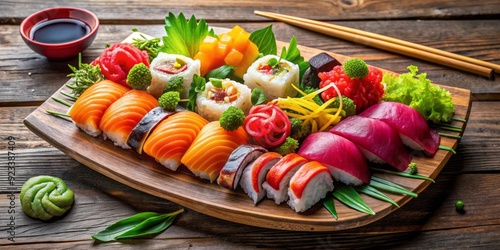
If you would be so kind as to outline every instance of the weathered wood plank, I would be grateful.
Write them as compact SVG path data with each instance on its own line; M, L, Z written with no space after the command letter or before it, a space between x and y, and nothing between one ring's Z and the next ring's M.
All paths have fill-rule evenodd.
M422 18L451 18L456 17L475 18L488 17L500 14L500 5L498 1L492 0L485 0L478 4L472 4L466 0L449 1L445 0L428 1L368 0L363 1L355 0L307 1L294 0L274 1L259 0L249 1L205 1L201 2L196 0L172 1L149 0L145 1L104 1L75 1L63 0L56 3L60 6L73 6L87 9L95 13L105 23L160 23L168 12L177 13L181 12L211 21L259 21L264 19L254 15L253 10L263 10L323 20L352 20ZM0 23L17 23L34 11L54 6L54 2L46 1L35 2L28 0L2 1L0 5Z
M491 81L481 77L430 63L402 56L306 31L280 23L257 23L245 24L241 26L250 31L259 29L271 24L278 40L289 41L293 35L297 35L299 45L317 48L340 54L362 58L370 64L399 73L407 72L406 67L411 64L419 66L420 72L426 72L431 80L440 84L470 89L473 95L473 99L483 99L496 100L500 99L500 80ZM31 51L23 42L18 33L18 27L13 25L2 26L6 35L0 36L0 64L1 76L0 106L21 105L39 104L50 96L68 80L67 75L71 72L67 64L77 65L77 58L62 62L48 61L43 57ZM497 38L500 33L500 27L495 20L477 20L473 21L384 21L360 22L340 22L340 24L395 37L418 43L496 63L500 63L497 51L500 50L500 43ZM106 44L119 42L129 35L133 27L137 27L140 31L158 37L163 36L165 32L162 25L102 25L96 39L90 48L83 52L83 62L88 63L100 54ZM236 23L216 23L222 27L232 27ZM416 34L414 30L427 30ZM452 32L442 32L451 28Z
M494 234L500 232L500 216L497 212L500 208L500 204L492 204L488 201L500 199L500 194L494 191L500 189L499 174L458 174L443 172L430 187L406 205L379 221L360 228L335 232L312 233L283 231L257 228L224 221L189 210L182 214L172 227L152 240L127 241L130 243L151 246L165 246L181 247L188 245L195 247L204 244L210 246L238 244L247 246L260 247L312 248L332 246L339 248L358 248L398 246L402 247L411 246L417 242L419 246L436 246L442 243L432 242L438 235L451 246L464 243L477 245L474 240L476 234ZM74 207L66 216L54 222L46 223L28 218L21 210L19 202L18 192L16 192L16 242L20 248L51 241L60 242L61 246L68 244L76 244L82 247L93 245L90 236L115 221L141 211L169 212L181 208L176 204L138 191L110 179L78 163L55 148L29 149L17 151L16 187L20 187L28 177L44 174L56 175L64 179L70 188L74 189L76 199ZM10 201L3 190L0 202L0 211L7 211ZM462 214L455 211L454 202L458 199L464 200L466 213ZM7 212L0 214L0 224L5 225L10 222ZM497 243L496 237L491 237L481 244L491 245ZM100 245L113 247L124 246L120 243ZM6 238L1 238L0 245L9 243ZM452 242L455 237L464 237L461 241ZM5 169L1 168L0 176L5 176ZM464 235L465 226L471 232ZM7 233L5 228L1 228L2 233Z

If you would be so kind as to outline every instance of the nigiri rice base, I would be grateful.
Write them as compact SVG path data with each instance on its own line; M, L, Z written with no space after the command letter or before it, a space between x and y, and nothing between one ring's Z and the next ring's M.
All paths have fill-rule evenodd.
M266 191L267 198L274 199L274 200L276 204L280 204L284 201L285 201L289 198L288 193L288 188L290 180L295 173L296 173L300 166L298 166L288 172L282 180L279 185L279 190L276 190L272 187L265 181L262 186Z
M332 166L331 166L324 165L327 166L330 170L330 172L334 179L348 185L352 185L356 186L364 184L363 183L363 181L361 179L357 178L343 170L340 169Z
M278 162L279 158L271 160L262 168L258 175L259 190L254 190L252 182L252 170L253 170L252 166L254 162L250 163L243 171L240 181L240 185L243 189L245 193L247 193L249 197L253 200L254 204L256 204L266 196L266 192L262 185L269 170L276 162Z
M289 188L288 191L289 200L287 202L292 209L297 212L303 212L310 208L322 199L326 197L327 193L332 191L334 189L333 180L329 172L322 172L309 181L303 191L301 198L297 198L293 190Z
M108 133L103 133L103 137L106 141L106 139L110 139L115 144L113 145L118 146L124 149L130 149L131 147L127 144L128 138L127 136L122 133L118 132L106 132Z

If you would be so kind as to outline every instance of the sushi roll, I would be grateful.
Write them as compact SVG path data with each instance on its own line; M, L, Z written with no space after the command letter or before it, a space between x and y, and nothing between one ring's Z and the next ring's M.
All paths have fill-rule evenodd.
M174 114L165 119L154 129L146 140L143 149L145 153L153 157L157 161L167 168L175 172L181 164L181 158L188 149L200 131L208 122L196 113L186 110Z
M243 189L253 201L255 205L266 196L266 192L262 185L265 180L267 174L271 167L275 165L282 157L282 155L278 153L274 152L266 152L258 157L258 158L249 164L243 171L240 181L240 185Z
M299 67L297 65L273 55L267 55L255 61L249 68L243 77L244 82L250 89L259 88L266 94L267 102L281 97L295 97L297 93L296 89L292 85L298 87L299 81Z
M109 107L105 112L102 118L99 126L103 132L104 139L109 139L114 142L115 145L127 149L131 148L127 143L129 135L134 128L149 111L158 106L158 100L144 90L130 90L115 102L109 106Z
M288 192L289 200L287 202L292 209L297 212L304 212L326 196L326 194L334 189L333 180L329 170L327 167L316 161L310 161L302 166L291 178Z
M83 93L72 106L69 110L68 113L75 125L88 134L95 137L100 135L102 131L99 126L102 117L107 108L125 94L130 89L111 80L104 80L94 84L86 90Z
M188 98L188 93L195 74L200 76L200 61L192 59L183 55L171 54L160 52L156 58L151 61L150 68L152 76L151 84L146 90L158 99L163 94L164 90L170 79L176 76L180 76L183 77L183 84L184 90L181 94L181 98Z
M243 110L246 115L252 106L251 99L251 90L246 86L233 80L223 79L220 87L215 87L210 80L205 84L205 91L198 94L196 101L197 111L200 115L209 121L214 121L219 120L223 112L231 106L237 107Z
M292 177L298 170L304 164L309 161L296 153L292 153L285 156L278 161L269 171L266 176L266 180L263 184L263 188L265 189L268 198L274 199L275 203L279 204L288 199L288 191L289 182Z

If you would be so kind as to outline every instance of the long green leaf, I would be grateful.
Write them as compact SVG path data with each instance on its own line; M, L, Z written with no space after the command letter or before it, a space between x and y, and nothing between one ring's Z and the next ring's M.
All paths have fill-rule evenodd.
M164 214L153 212L145 212L139 213L116 222L91 237L94 239L101 242L107 242L125 238L132 238L157 234L168 228L172 223L176 216L185 210L181 209L172 213Z
M337 185L334 190L332 194L333 194L333 196L346 205L352 208L361 212L369 214L374 215L375 213L362 198L352 186L344 185Z
M154 235L162 232L168 228L172 224L175 219L177 214L183 212L183 209L171 213L165 214L149 218L130 230L118 236L114 239L134 238L143 236Z
M272 25L270 25L266 27L252 32L249 39L259 48L259 53L263 54L264 55L276 55L277 53L277 48L275 36L272 30Z
M113 241L116 237L130 230L145 220L151 217L158 216L160 213L152 212L142 212L126 218L114 223L91 237L94 239L103 242Z
M435 183L435 181L431 178L418 174L412 174L407 172L403 172L397 171L399 172L383 169L374 167L370 167L374 170L382 172L391 174L405 177L409 178L420 179L426 180Z
M439 149L446 150L452 152L454 154L456 154L456 151L452 148L448 146L440 145L439 144Z
M330 196L323 200L323 204L325 208L329 211L336 220L338 219L338 215L336 211L335 204L334 206L334 201L333 197Z
M399 207L399 204L397 203L392 199L383 193L371 186L367 185L361 185L363 186L356 187L356 190L370 196L380 200L388 202L392 204L397 207Z
M375 188L385 191L398 194L407 195L414 197L418 197L419 196L415 193L407 189L396 184L381 178L374 176L372 176L371 180L369 185Z

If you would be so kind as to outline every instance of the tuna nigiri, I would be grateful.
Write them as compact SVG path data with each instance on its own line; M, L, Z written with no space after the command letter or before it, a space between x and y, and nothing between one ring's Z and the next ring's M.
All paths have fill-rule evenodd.
M130 90L115 102L109 106L109 107L105 112L100 122L100 129L102 130L104 138L108 138L114 142L114 144L123 148L128 149L131 147L127 143L129 135L133 129L146 114L152 109L158 106L158 102L156 98L151 95L147 92L142 90Z
M102 131L99 127L100 122L103 115L107 108L126 93L129 89L124 86L109 80L104 80L90 86L76 101L69 110L68 113L75 125L93 137L100 135Z
M412 159L411 155L406 149L402 141L397 132L384 122L375 119L359 116L351 116L342 121L332 128L330 132L341 136L351 141L358 146L365 157L370 161L377 163L386 163L401 171L405 171Z
M372 106L359 115L381 120L386 123L398 132L404 144L415 150L422 150L427 154L431 156L435 155L439 147L440 141L440 136L436 131L430 128L425 118L416 110L404 104L396 102L381 102Z
M265 189L268 198L274 199L275 203L278 204L288 199L288 195L287 190L288 190L289 182L291 178L300 167L307 162L307 159L295 153L290 154L286 155L277 162L269 171L266 176L266 180L263 184L263 188Z
M277 163L282 157L282 155L278 153L274 152L266 152L258 157L258 158L249 164L243 171L242 175L240 179L240 185L253 201L255 205L266 196L266 192L264 188L263 190L262 184L265 180L267 174L271 167Z
M248 136L242 126L234 131L227 131L221 127L219 121L213 121L204 126L192 144L182 158L181 163L185 165L192 173L201 178L210 180L212 182L217 179L221 170L227 161L230 155L239 145L248 144Z
M318 161L327 167L334 179L349 185L360 185L370 182L371 174L368 168L365 158L357 146L353 142L335 134L328 132L319 132L308 135L302 143L297 153L310 161Z
M291 208L297 212L301 212L305 211L325 197L327 193L333 190L334 186L332 177L328 168L316 161L310 161L302 166L291 178L288 193L290 198L287 203L289 204Z
M203 127L209 122L196 113L187 110L185 111L181 111L170 116L159 124L152 132L144 143L143 151L147 154L153 157L157 161L169 169L175 171L181 164L181 158L191 145L194 140Z

